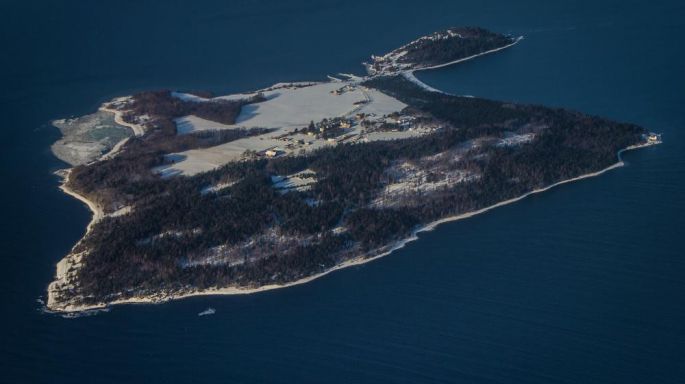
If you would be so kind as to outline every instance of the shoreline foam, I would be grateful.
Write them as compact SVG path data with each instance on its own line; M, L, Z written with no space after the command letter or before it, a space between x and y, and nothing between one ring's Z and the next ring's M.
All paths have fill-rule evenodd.
M196 296L241 295L251 294L305 284L339 270L368 263L389 255L395 251L403 248L409 243L419 239L418 234L424 232L432 231L442 224L470 218L497 208L517 202L529 196L540 193L561 185L601 175L607 172L625 165L621 157L624 152L655 145L660 143L643 143L624 148L617 152L618 161L610 166L598 171L585 174L569 179L560 181L545 187L536 189L514 198L510 199L476 210L440 219L421 226L416 229L407 237L390 244L388 250L372 257L364 258L362 255L344 262L320 273L297 280L283 284L273 284L252 288L226 287L167 294L162 293L154 295L134 297L89 305L82 305L50 306L54 301L54 297L50 288L59 280L52 281L48 289L47 312L65 314L105 309L114 305L129 304L157 304ZM59 278L60 263L67 261L61 268L77 266L79 260L71 260L80 256L71 253L58 263L58 276ZM72 191L71 195L84 202L91 208L88 200ZM91 209L95 216L96 210ZM95 221L91 220L89 227Z

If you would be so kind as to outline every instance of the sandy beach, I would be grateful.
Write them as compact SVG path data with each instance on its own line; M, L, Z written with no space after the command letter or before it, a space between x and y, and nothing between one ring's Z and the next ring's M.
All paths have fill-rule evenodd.
M105 215L103 210L98 205L72 190L67 186L71 170L67 170L66 175L62 183L59 188L65 193L77 199L82 202L90 209L93 214L91 220L86 229L86 234L89 233L93 225L103 218Z

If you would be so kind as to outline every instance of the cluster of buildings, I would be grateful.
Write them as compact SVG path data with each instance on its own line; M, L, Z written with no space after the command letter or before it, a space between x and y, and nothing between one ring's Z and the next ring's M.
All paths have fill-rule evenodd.
M370 130L391 131L397 131L412 130L412 129L416 122L416 117L411 115L393 114L382 117L378 117L371 115L358 114L358 118L361 124L366 128Z
M285 143L280 146L276 146L254 153L259 157L274 158L299 150L301 154L308 148L319 148L315 143L320 139L332 143L354 142L367 140L367 133L374 132L389 132L412 131L417 124L419 117L409 114L394 113L389 115L378 116L372 113L363 113L359 112L352 117L336 117L324 119L316 123L312 121L307 127L284 134L274 138Z
M409 115L395 115L397 116L388 117L388 120L393 123L398 124L401 129L409 129L414 123L416 119L416 117Z
M340 95L345 93L348 92L356 90L356 88L354 85L348 84L338 89L331 91L332 94L336 95Z
M343 133L343 129L348 129L352 127L354 123L354 121L350 119L342 117L337 117L329 119L324 119L316 124L312 122L303 132L310 136L316 136L323 135L325 138L337 136Z

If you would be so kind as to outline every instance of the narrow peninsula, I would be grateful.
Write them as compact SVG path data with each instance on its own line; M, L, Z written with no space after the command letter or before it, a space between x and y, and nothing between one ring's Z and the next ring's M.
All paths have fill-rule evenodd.
M159 302L194 295L251 293L306 282L340 268L369 261L389 253L439 223L471 216L566 182L592 176L621 165L620 151L658 143L659 137L634 124L622 123L563 109L451 95L432 88L416 78L413 72L449 65L514 46L521 39L472 27L453 28L422 37L382 56L373 56L366 65L367 76L340 74L325 82L282 83L254 92L222 96L201 92L152 91L119 98L104 104L96 114L55 123L65 135L53 148L56 154L74 167L62 172L64 191L88 204L95 214L84 236L58 264L55 278L48 288L47 309L57 312L79 312L120 303Z

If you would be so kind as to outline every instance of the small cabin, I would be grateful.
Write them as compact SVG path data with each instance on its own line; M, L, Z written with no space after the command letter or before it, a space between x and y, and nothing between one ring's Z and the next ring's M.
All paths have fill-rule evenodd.
M269 149L264 152L265 156L271 158L275 157L282 153L282 151L278 149Z

